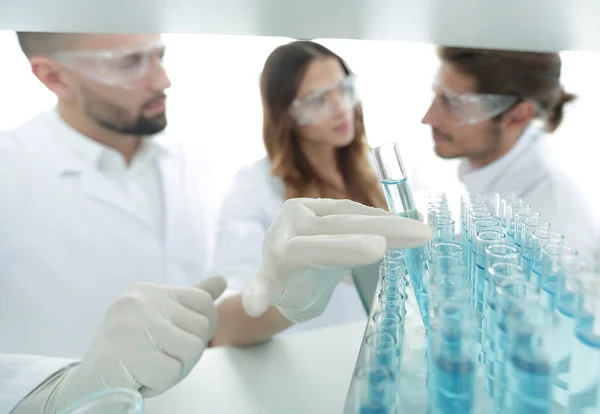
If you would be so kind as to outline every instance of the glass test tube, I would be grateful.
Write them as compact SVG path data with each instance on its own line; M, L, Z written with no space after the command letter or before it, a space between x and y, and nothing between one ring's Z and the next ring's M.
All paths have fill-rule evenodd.
M464 260L464 252L462 247L459 243L455 242L436 242L432 244L432 252L434 257L438 255L446 255L450 256L459 257Z
M561 261L569 259L570 257L577 256L578 252L572 247L559 243L547 243L541 250L540 282L541 292L540 301L543 306L551 310L555 309L556 303L557 275L559 271L559 265Z
M430 414L461 413L468 414L474 412L476 371L475 348L476 343L474 334L478 321L473 309L468 303L447 302L440 305L440 312L432 321L428 338L428 348L429 361L428 378L430 394L429 399L429 410Z
M444 217L434 217L431 224L433 232L432 241L431 243L438 242L450 242L454 241L455 233L455 222L453 219Z
M471 260L469 270L469 275L471 282L472 280L473 287L475 286L477 270L476 265L477 252L476 241L478 233L485 231L492 230L497 231L501 229L498 221L491 219L479 219L471 222L471 231L473 239L471 245L472 250L471 253Z
M512 280L523 280L525 278L522 267L515 263L498 261L494 260L502 260L503 255L497 254L496 257L492 256L487 256L487 279L489 283L486 286L486 291L484 297L484 307L482 327L482 347L481 360L485 365L485 380L484 387L491 396L494 392L494 384L496 377L496 338L498 322L497 307L497 288L501 283ZM505 257L509 260L513 257L513 253L508 249ZM510 246L506 245L505 247L516 250L515 246ZM495 246L503 246L501 245L492 245L487 248ZM516 260L516 256L511 260Z
M352 391L355 397L355 402L353 412L361 414L391 414L395 413L395 394L397 389L395 376L386 365L366 363L356 368L354 378L354 388Z
M498 219L502 226L505 233L508 231L506 226L508 218L508 205L517 200L518 200L517 194L512 194L501 199Z
M516 219L515 215L518 210L524 210L532 208L529 204L524 203L524 201L520 199L517 199L508 204L507 203L506 218L506 231L508 238L509 242L514 244L515 221Z
M545 228L538 228L533 231L532 240L532 258L531 269L529 279L531 282L541 287L541 280L543 256L542 249L546 244L551 243L562 245L564 242L564 236L563 234L551 231Z
M493 301L496 307L496 324L493 328L493 358L491 378L487 378L492 386L488 391L493 398L495 413L500 414L506 413L506 403L507 391L511 385L507 376L507 363L513 340L510 335L509 328L514 325L510 324L509 319L515 317L522 317L523 312L521 307L524 302L531 303L539 303L539 288L522 278L513 278L499 283L496 288L496 295ZM488 354L488 366L491 361Z
M407 176L396 144L386 144L373 149L373 153L376 169L382 185L389 208L395 214L419 220L419 218L415 203L407 180ZM411 284L415 293L417 303L425 328L428 323L428 299L427 284L429 279L428 256L425 245L415 248L405 249L404 254L405 262Z
M528 281L530 279L533 256L534 238L534 232L541 229L548 230L551 226L549 222L542 220L538 217L533 217L533 216L524 219L521 223L519 232L521 241L520 248L521 252L520 257L520 263L524 270Z
M574 345L571 363L571 374L568 388L569 398L569 407L571 414L588 414L600 412L600 273L591 273L580 276L577 285L576 303L577 308L575 334L576 339Z
M577 255L571 255L568 246L562 246L563 251L558 261L558 269L555 276L555 283L554 308L559 320L559 324L555 333L557 339L553 349L554 357L559 360L554 380L556 387L557 400L562 404L566 404L566 391L569 387L570 379L570 367L571 357L575 341L576 311L576 295L581 279L587 275L595 275L597 267L578 259ZM547 294L545 288L542 293Z
M468 235L467 244L468 248L466 256L466 264L469 276L469 280L473 283L474 279L473 270L475 259L475 251L474 246L477 229L475 222L482 220L490 221L492 215L487 209L484 211L474 211L470 212L467 225L468 229Z
M485 281L488 261L486 255L486 248L491 245L506 244L506 236L503 232L496 230L488 230L477 233L475 244L476 249L475 266L475 276L471 295L473 304L479 313L481 320L483 323L484 301L484 295ZM481 325L478 331L478 340L481 341Z
M465 275L466 271L461 257L451 256L438 256L436 259L436 264L432 270L432 274L430 286L430 315L434 315L438 314L439 305L449 301L457 301L466 303L470 303L470 285Z
M117 388L115 389L106 389L85 397L77 401L63 409L59 414L143 414L144 410L144 401L142 397L138 392L128 389Z
M522 240L522 224L525 219L530 218L535 218L540 219L540 214L531 210L530 208L522 208L515 211L515 223L514 242L518 249L521 250Z
M515 309L509 313L506 321L507 325L508 345L505 375L506 381L505 393L502 399L495 399L504 403L497 412L516 414L551 414L553 405L552 390L552 375L555 365L550 352L554 338L552 334L557 323L557 318L552 312L541 307L538 300L518 297L515 301ZM536 289L535 285L529 285Z
M396 344L399 350L401 356L405 324L404 318L405 316L402 312L387 310L381 310L373 313L372 322L373 330L391 334L396 340Z

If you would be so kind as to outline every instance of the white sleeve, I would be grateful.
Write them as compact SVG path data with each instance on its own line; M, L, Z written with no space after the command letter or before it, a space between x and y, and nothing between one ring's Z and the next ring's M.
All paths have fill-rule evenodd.
M264 236L274 218L268 216L266 205L272 198L268 189L268 182L269 176L266 176L258 169L259 165L254 165L238 171L222 205L219 217L215 249L211 274L224 276L228 281L230 291L241 292L249 281L259 270L262 258L262 251Z
M0 413L9 413L29 394L45 382L44 381L58 372L64 370L73 365L77 361L66 359L31 355L11 354L0 354Z

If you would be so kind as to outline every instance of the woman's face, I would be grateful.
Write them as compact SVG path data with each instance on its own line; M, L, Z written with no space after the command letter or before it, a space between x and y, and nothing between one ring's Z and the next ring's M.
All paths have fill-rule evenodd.
M301 138L310 141L315 144L330 145L337 148L349 145L355 137L354 122L354 109L358 103L358 96L356 92L353 78L347 76L340 62L334 56L312 60L298 89L295 102L292 106L292 112L297 122Z

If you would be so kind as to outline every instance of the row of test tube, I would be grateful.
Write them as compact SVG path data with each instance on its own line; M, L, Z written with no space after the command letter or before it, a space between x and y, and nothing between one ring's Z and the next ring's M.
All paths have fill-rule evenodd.
M480 197L463 196L461 206L461 236L453 241L454 232L450 229L454 224L445 196L430 199L428 207L428 223L432 226L434 237L429 247L432 275L428 285L431 323L428 329L428 386L430 393L430 413L481 412L508 413L600 413L600 276L596 268L579 257L576 249L566 244L564 235L551 230L551 224L545 221L524 202L513 196L502 198L497 195L495 205L491 207ZM475 362L484 373L484 387L489 397L488 401L477 393Z
M388 250L379 268L380 279L379 286L379 291L368 322L357 366L355 370L350 393L350 398L347 402L346 412L365 414L390 414L398 412L400 383L400 367L405 327L407 289L408 283L405 268L404 256L402 250Z

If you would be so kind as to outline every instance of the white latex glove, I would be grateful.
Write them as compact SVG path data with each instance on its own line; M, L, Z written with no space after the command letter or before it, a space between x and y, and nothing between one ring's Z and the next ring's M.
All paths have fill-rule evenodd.
M30 407L45 407L44 411L40 410L35 412L53 412L87 395L106 388L121 387L137 390L145 397L155 396L164 392L185 378L198 361L216 329L217 315L214 300L221 295L227 284L222 277L213 277L202 281L193 287L173 287L144 283L137 285L118 299L108 310L102 329L88 350L81 364L67 372L64 378L55 385L56 389L37 391L37 401L23 402Z
M294 323L302 322L316 317L323 313L337 285L352 267L374 263L382 259L386 248L408 248L425 244L431 237L431 228L419 221L400 217L381 209L369 207L349 200L313 199L289 199L284 205L277 219L266 233L263 249L262 266L243 293L243 306L248 315L256 317L262 315L271 305L275 305L281 314Z

